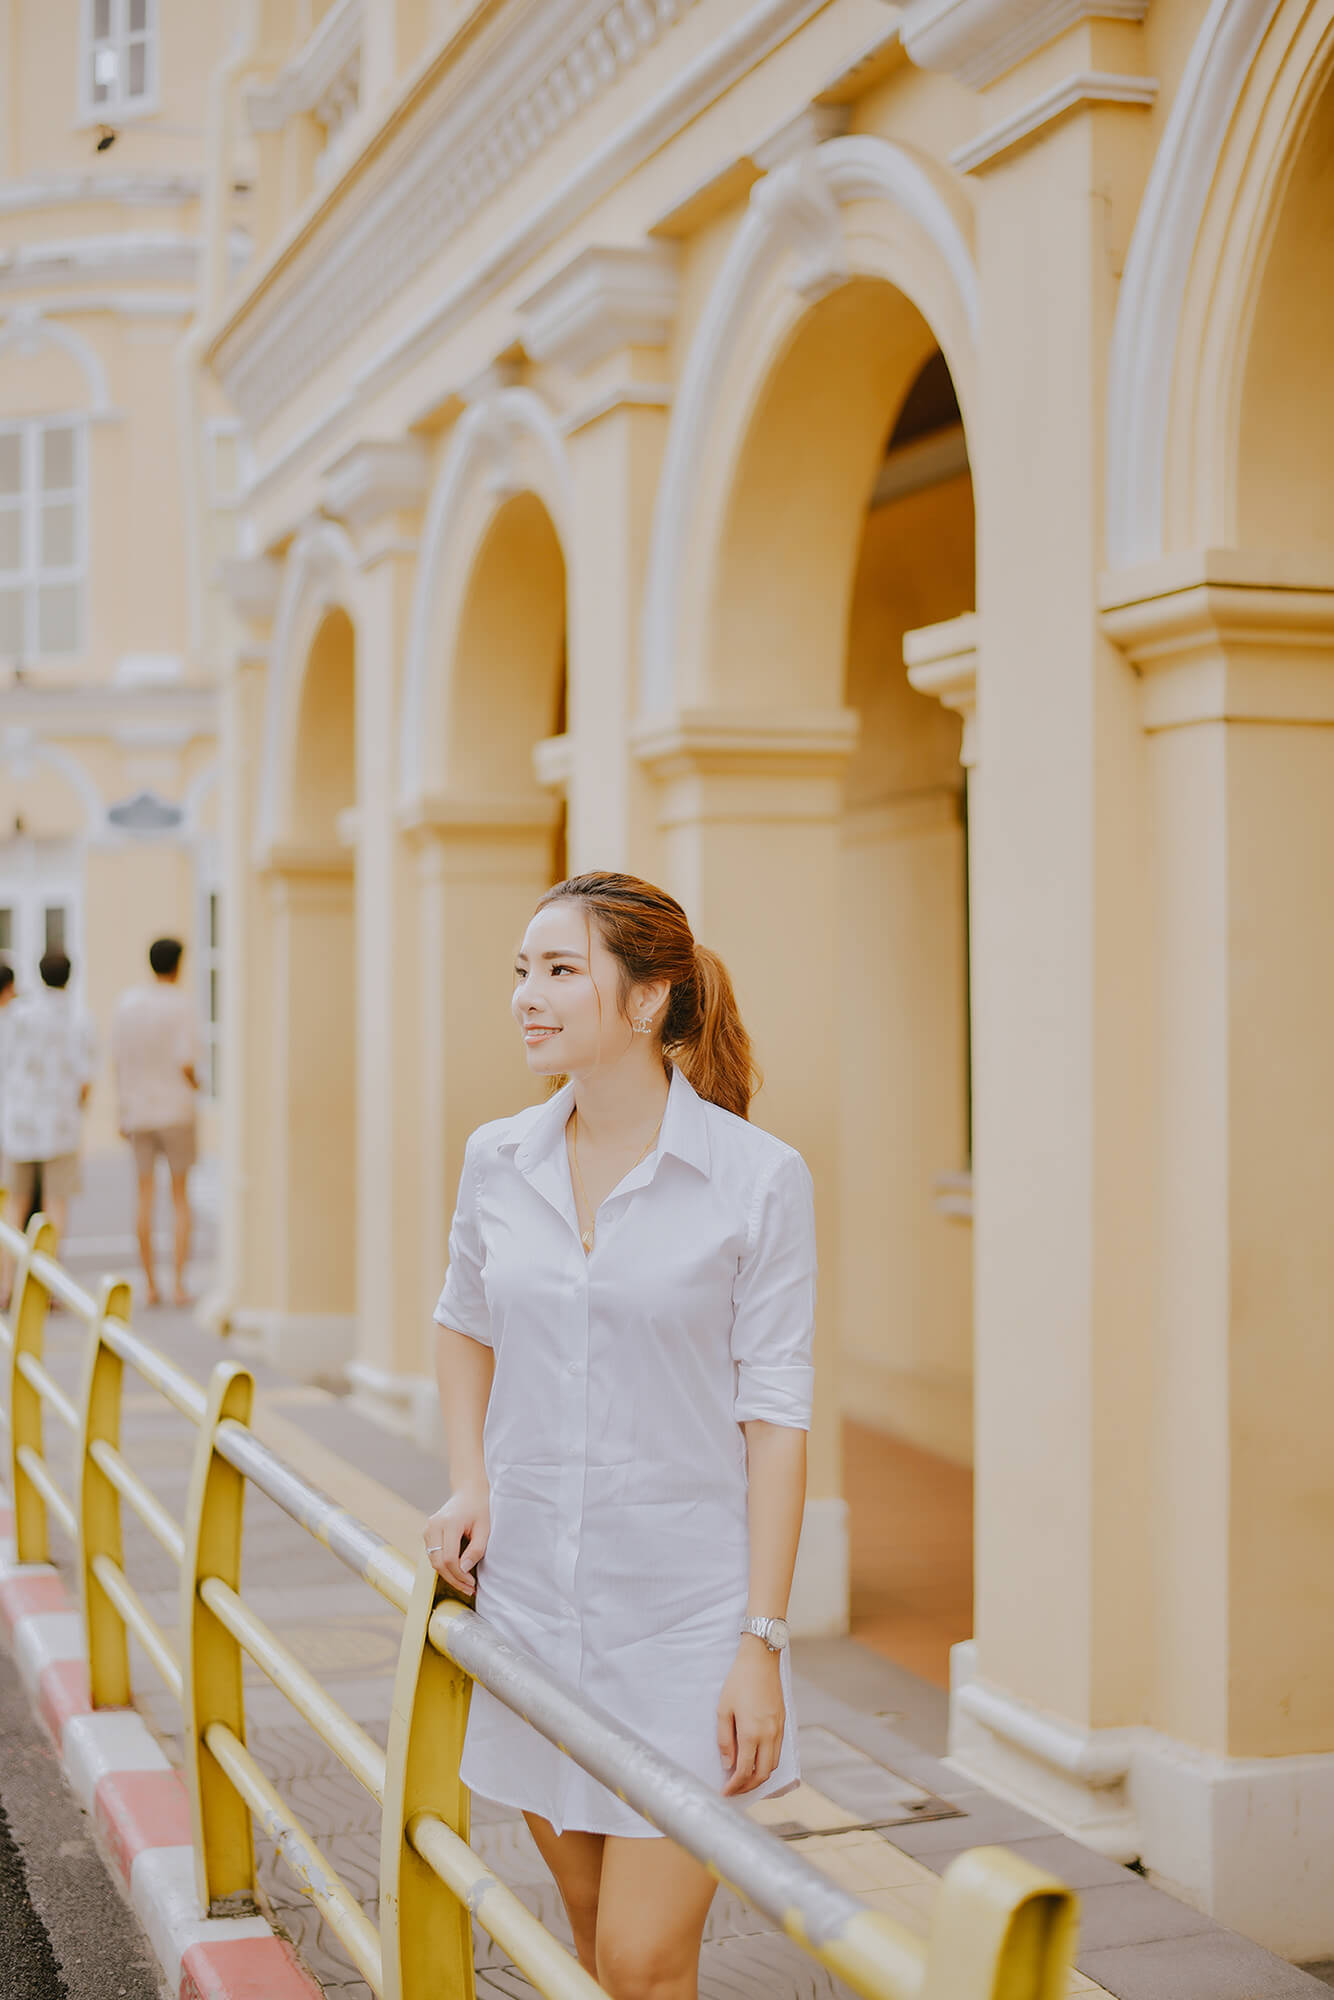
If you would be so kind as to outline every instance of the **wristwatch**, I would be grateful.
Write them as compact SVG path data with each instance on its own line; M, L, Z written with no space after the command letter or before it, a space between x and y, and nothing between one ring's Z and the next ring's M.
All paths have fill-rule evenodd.
M740 1629L741 1635L751 1634L762 1639L769 1651L779 1654L789 1643L789 1628L787 1620L780 1618L749 1617L743 1620Z

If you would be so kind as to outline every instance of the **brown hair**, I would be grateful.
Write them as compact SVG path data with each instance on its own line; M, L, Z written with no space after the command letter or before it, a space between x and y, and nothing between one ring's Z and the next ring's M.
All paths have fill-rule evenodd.
M730 976L722 960L712 951L696 944L682 906L669 894L642 879L622 873L604 872L580 875L556 885L539 900L538 909L566 900L581 904L621 969L621 1004L632 985L666 979L671 988L662 1025L662 1054L681 1070L700 1096L743 1118L762 1079L753 1059L750 1039L740 1017Z

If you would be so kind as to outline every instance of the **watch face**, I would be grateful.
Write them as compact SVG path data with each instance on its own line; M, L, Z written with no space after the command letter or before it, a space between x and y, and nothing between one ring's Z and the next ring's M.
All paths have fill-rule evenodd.
M769 1627L767 1642L772 1650L780 1650L788 1645L790 1635L787 1620L775 1618L769 1621Z

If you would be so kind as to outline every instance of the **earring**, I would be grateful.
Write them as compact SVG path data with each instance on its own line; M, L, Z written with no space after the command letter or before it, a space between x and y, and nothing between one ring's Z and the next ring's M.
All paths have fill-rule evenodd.
M632 1025L634 1032L647 1035L653 1032L653 1022L651 1018L642 1017L633 1021Z

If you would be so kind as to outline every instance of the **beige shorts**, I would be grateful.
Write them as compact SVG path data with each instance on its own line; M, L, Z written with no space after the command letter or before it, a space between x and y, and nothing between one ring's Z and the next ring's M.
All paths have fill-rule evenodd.
M152 1177L156 1156L160 1153L166 1159L172 1179L181 1179L196 1162L196 1127L191 1123L158 1129L135 1131L128 1135L133 1151L137 1177L142 1180Z
M6 1157L3 1167L3 1179L11 1200L20 1213L26 1213L32 1205L38 1171L41 1175L41 1199L43 1204L73 1198L81 1189L80 1157L76 1152L40 1161L18 1161Z

